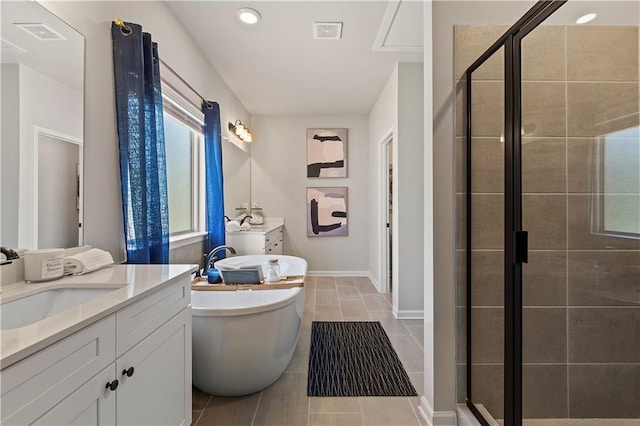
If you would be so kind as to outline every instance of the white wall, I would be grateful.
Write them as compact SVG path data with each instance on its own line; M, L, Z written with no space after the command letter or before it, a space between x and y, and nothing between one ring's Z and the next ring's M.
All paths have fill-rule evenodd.
M160 57L204 96L220 104L222 128L224 136L227 123L239 119L251 125L248 113L217 72L198 49L193 41L162 2L69 2L47 1L42 4L82 34L85 38L85 176L85 243L109 250L117 261L124 259L124 236L122 216L114 94L111 30L111 21L116 18L142 25L144 31L151 33L154 41L158 43Z
M255 115L251 119L255 138L252 147L251 188L251 199L262 206L266 217L285 217L285 253L307 258L309 271L340 274L366 274L369 269L368 257L369 233L368 144L368 130L367 117L343 115L329 116L283 116ZM348 128L348 178L314 179L306 178L306 129L320 127ZM348 200L348 237L307 237L306 202L306 186L345 186L349 187Z
M397 228L398 237L397 260L398 267L394 269L397 299L397 316L407 318L423 318L423 290L424 276L423 265L424 251L423 242L424 214L421 208L424 198L424 162L423 158L424 132L423 65L416 63L399 63L398 68L398 121L397 134L394 147L394 189L397 194Z
M395 139L397 128L398 104L398 67L396 66L386 83L376 102L369 116L369 185L370 189L369 210L369 232L370 236L369 255L369 267L372 281L380 291L384 264L380 260L380 253L382 249L383 241L382 224L385 219L381 207L386 189L386 182L380 177L383 175L382 164L383 149L381 145L387 140L390 135ZM394 158L397 158L397 145L393 153ZM393 188L393 194L397 194L397 189ZM397 253L397 247L393 247L394 252ZM397 264L392 268L397 271ZM398 185L394 180L393 184ZM397 222L392 225L397 226Z
M19 172L20 150L19 139L20 135L19 124L19 110L20 106L19 95L19 64L2 64L1 69L2 78L1 97L1 155L1 212L0 242L1 246L18 247L18 229L17 225L19 218L18 208L19 190L18 180Z
M369 264L373 279L380 290L382 271L380 254L383 250L384 215L382 205L387 190L386 186L382 144L392 131L393 135L393 215L393 305L395 315L406 318L423 318L423 214L422 210L424 169L423 164L423 64L409 63L398 63L369 116L369 155L371 171L369 175L370 189L370 206L369 210L371 243L369 247Z

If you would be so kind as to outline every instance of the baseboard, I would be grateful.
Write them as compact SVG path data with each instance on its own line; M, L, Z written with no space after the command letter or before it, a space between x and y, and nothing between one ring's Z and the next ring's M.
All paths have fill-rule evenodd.
M458 404L456 409L456 413L458 418L458 424L462 426L481 426L480 422L475 416L469 407L465 404ZM476 409L479 411L482 416L490 426L498 426L500 425L492 416L483 404L475 404Z
M420 400L422 402L418 408L419 413L429 426L456 426L456 411L442 411L436 412L433 410L425 396L422 396Z
M465 404L458 404L456 408L456 412L458 424L458 426L481 426L480 422L474 416L469 407Z
M367 271L307 271L307 276L325 276L346 277L370 277L369 272Z
M394 306L393 311L393 313L396 319L424 319L424 311L422 310L397 310Z
M381 292L380 284L378 282L369 271L367 274L367 275L369 279L379 292Z

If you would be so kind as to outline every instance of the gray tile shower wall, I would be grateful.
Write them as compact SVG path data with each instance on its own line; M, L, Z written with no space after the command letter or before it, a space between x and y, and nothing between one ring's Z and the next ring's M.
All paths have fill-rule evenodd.
M624 208L629 223L640 223L640 132L615 133L640 125L639 27L607 26L543 26L535 30L522 41L523 109L522 185L524 229L529 230L529 263L523 266L524 342L523 412L525 418L640 418L640 238L625 238L606 230L602 217L606 203ZM504 146L500 138L503 131L503 54L498 52L474 73L473 88L472 216L473 342L473 401L484 405L498 419L503 412L503 278ZM456 103L456 182L458 223L457 248L457 344L458 402L466 399L466 323L465 182L466 164L464 91L458 89ZM503 26L456 26L454 74L460 87L465 69L508 28ZM633 161L616 164L615 186L604 186L604 142L611 140Z

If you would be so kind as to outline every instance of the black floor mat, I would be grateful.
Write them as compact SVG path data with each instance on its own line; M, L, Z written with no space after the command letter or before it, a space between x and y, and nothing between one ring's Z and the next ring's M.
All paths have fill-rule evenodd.
M308 381L308 396L413 396L417 394L393 347L380 322L314 322L312 323Z

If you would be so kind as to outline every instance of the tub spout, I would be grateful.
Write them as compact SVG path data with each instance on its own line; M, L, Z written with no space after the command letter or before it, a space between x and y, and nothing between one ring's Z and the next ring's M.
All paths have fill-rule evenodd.
M216 254L221 251L228 250L232 255L236 255L236 250L230 246L223 245L213 248L205 257L205 261L201 276L206 277L207 273L213 262L217 260Z

